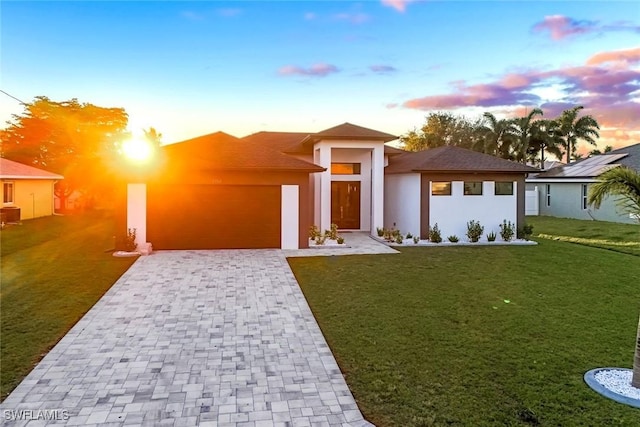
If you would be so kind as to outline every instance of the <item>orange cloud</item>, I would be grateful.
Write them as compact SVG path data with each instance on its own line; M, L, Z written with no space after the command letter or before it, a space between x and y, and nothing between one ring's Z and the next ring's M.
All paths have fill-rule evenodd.
M391 7L395 9L399 12L405 12L406 9L408 4L414 0L381 0L381 3L385 6Z
M625 64L630 64L640 62L640 47L630 49L606 52L600 52L590 57L587 61L587 65L596 65L605 63L616 62L621 62Z

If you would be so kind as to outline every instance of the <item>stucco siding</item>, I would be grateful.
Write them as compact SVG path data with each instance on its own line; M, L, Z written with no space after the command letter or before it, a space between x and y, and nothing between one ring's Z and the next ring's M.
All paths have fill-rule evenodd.
M628 214L622 214L616 206L618 197L606 197L599 209L589 206L585 209L583 207L583 198L582 187L583 183L571 182L573 183L543 183L537 184L540 197L540 201L539 205L540 215L587 220L594 220L627 223L637 223L634 219L630 218ZM593 184L587 184L588 188Z
M53 214L54 181L50 180L38 180L17 179L13 180L3 180L14 183L14 202L3 206L15 206L20 208L21 220L26 220L39 217L48 216Z
M452 181L451 196L430 196L429 209L430 227L437 223L444 239L450 235L455 235L462 239L466 239L467 222L471 220L479 221L484 228L484 235L488 234L492 231L498 235L500 230L499 225L504 220L511 221L517 228L518 224L517 198L518 194L518 182L514 182L514 195L494 195L495 184L493 181L483 181L483 194L478 196L464 195L464 181ZM431 195L431 185L428 189Z
M420 231L420 190L421 186L420 173L409 174L387 175L384 182L385 196L384 223L385 228L394 228L399 230L404 233L410 232L415 235L419 235Z

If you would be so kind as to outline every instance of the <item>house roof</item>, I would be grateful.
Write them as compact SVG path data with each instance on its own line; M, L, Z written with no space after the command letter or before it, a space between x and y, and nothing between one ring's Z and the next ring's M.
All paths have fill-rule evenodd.
M623 165L640 172L640 143L625 147L601 155L597 155L546 171L535 176L533 179L541 180L548 179L572 179L581 178L590 179L596 177L610 169Z
M167 161L174 164L187 164L192 167L213 170L244 170L287 171L313 172L324 171L321 167L285 154L267 144L263 144L258 140L250 140L240 139L223 132L217 132L210 134L162 147Z
M385 169L385 173L393 174L415 172L482 172L505 173L530 173L538 171L538 169L525 165L486 154L454 146L442 146L422 151L409 152L390 158L389 166Z
M61 175L57 174L34 167L3 158L0 158L0 179L42 179L61 180L65 178Z
M397 136L382 132L345 122L345 123L316 133L310 136L314 139L318 140L321 139L342 139L347 138L352 139L381 140L385 142L391 141L397 139Z
M312 154L313 150L313 145L303 143L318 134L295 132L276 132L262 131L240 138L243 140L272 146L282 152L290 154ZM393 155L404 153L404 151L384 144L384 154ZM341 138L349 138L349 136L344 136ZM373 138L365 138L370 140ZM381 132L371 131L376 132L382 134Z

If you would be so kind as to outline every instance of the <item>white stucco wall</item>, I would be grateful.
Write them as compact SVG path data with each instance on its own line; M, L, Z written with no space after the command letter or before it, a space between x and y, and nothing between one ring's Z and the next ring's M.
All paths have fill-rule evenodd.
M517 229L517 182L514 182L514 188L513 195L494 195L495 182L491 181L483 181L483 196L467 196L463 194L464 185L463 181L453 181L451 196L430 196L429 210L430 226L437 224L441 231L443 239L451 235L456 235L462 240L466 240L467 222L471 220L479 221L484 228L484 236L492 231L499 237L499 225L504 220L511 221ZM428 194L431 195L431 187Z
M405 234L409 232L416 236L420 236L420 205L421 197L420 193L421 185L421 175L417 173L411 174L386 175L384 185L385 193L384 216L384 227L389 229L393 227Z
M281 185L281 249L299 249L299 189L298 185Z
M139 248L143 246L147 242L146 237L146 184L142 183L129 183L127 186L127 229L136 229L136 239L135 241Z
M314 164L327 168L325 172L314 174L314 223L322 229L329 229L331 222L331 181L361 181L361 207L360 230L375 232L375 227L383 227L384 209L384 145L381 141L343 140L323 140L314 144ZM361 175L331 175L331 162L338 162L361 163Z

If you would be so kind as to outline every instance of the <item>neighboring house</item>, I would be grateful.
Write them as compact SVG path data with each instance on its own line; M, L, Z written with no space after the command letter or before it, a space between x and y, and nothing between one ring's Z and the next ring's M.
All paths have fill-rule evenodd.
M636 223L637 220L622 212L617 207L617 197L609 197L604 200L600 208L596 209L588 205L587 200L590 185L597 181L597 177L605 171L616 167L625 166L640 172L640 143L614 150L606 154L598 155L540 173L527 179L527 191L536 190L539 197L539 214L548 216L627 223Z
M495 230L504 218L518 225L524 218L524 174L538 170L526 166L452 146L411 154L384 144L398 138L393 135L346 123L317 133L259 132L240 139L221 132L162 147L158 170L128 181L127 191L122 193L119 229L135 228L139 245L150 241L155 249L276 248L302 248L308 246L308 229L313 224L326 231L333 222L342 230L357 230L375 233L377 228L394 226L404 232L419 233L425 239L428 235L428 226L439 221L442 231L463 235L468 219L480 220L490 230ZM432 181L444 185L449 181L450 196L431 196ZM463 195L465 183L473 195Z
M62 180L63 176L3 158L0 158L0 179L2 183L2 204L3 222L15 222L54 214L54 185L56 181Z

